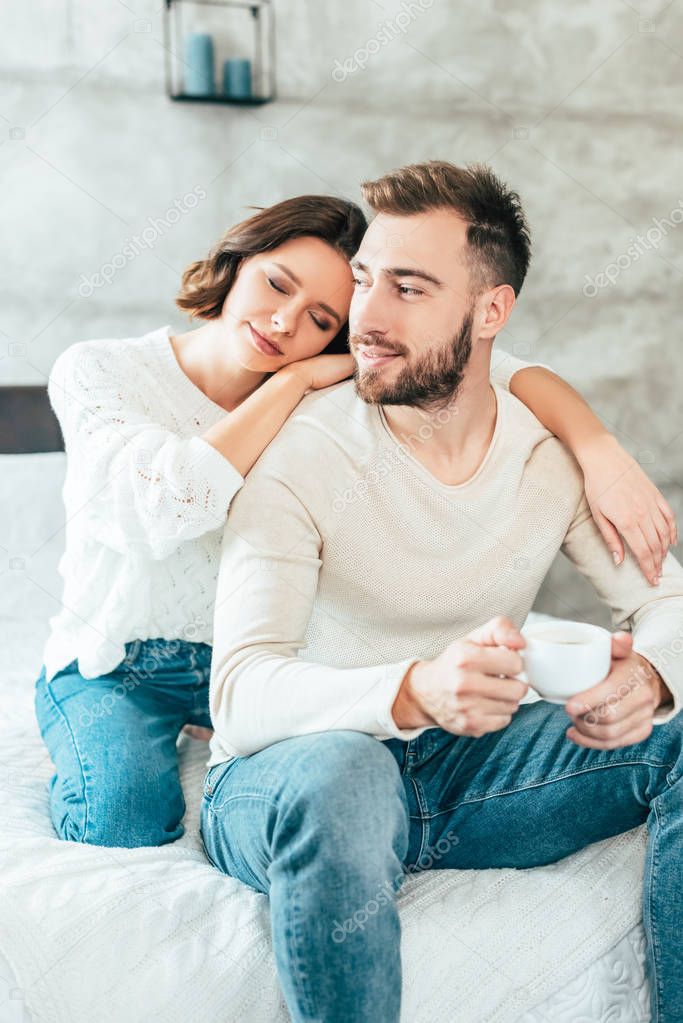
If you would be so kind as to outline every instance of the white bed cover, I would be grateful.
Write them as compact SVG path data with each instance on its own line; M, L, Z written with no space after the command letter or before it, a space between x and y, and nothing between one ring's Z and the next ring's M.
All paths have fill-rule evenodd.
M198 814L208 746L184 736L180 740L181 775L188 807L185 837L168 847L129 850L82 846L57 840L49 819L46 787L53 770L33 716L33 693L49 616L55 612L61 592L55 566L63 543L60 495L63 455L0 456L0 492L5 560L0 587L0 855L0 1023L187 1023L286 1023L289 1017L279 991L271 948L267 897L216 871L205 858L198 833ZM604 1023L617 1019L624 1023L648 1020L640 899L646 832L644 827L587 848L555 864L533 870L431 871L408 877L399 897L404 978L402 1019L409 1023Z

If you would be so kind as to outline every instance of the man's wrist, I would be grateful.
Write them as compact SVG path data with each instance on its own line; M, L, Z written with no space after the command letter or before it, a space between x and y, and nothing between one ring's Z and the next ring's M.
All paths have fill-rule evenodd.
M417 660L411 665L404 676L391 709L391 715L394 722L399 729L408 729L427 726L434 724L433 720L426 715L422 709L416 691L416 683L423 673L427 662Z
M657 670L642 654L635 653L636 657L646 673L646 677L652 687L656 697L655 710L663 706L674 702L673 695Z

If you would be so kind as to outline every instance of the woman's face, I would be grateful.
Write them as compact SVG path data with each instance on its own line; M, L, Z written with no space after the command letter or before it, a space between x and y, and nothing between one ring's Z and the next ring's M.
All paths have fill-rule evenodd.
M319 354L346 323L354 284L352 272L346 258L325 242L315 237L295 238L265 253L249 257L242 264L224 304L221 317L225 325L232 352L241 366L258 372L271 373L289 363Z

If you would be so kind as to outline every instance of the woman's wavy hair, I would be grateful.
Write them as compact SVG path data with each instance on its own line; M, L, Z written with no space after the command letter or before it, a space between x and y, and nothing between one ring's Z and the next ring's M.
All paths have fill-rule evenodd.
M367 227L367 221L360 207L351 201L331 196L305 195L285 200L267 208L249 207L258 210L254 215L230 228L205 258L192 263L183 273L181 289L175 301L178 307L196 317L209 320L219 317L225 300L235 280L242 261L251 256L271 250L294 238L308 236L319 238L349 259L357 252ZM325 354L348 352L348 324L344 325L325 349Z

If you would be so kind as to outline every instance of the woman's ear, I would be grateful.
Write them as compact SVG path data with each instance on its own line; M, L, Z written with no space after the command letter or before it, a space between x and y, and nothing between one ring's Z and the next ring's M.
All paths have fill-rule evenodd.
M505 284L497 287L485 293L482 297L483 304L481 326L477 336L481 338L493 339L505 325L508 320L516 301L514 290L510 285Z

